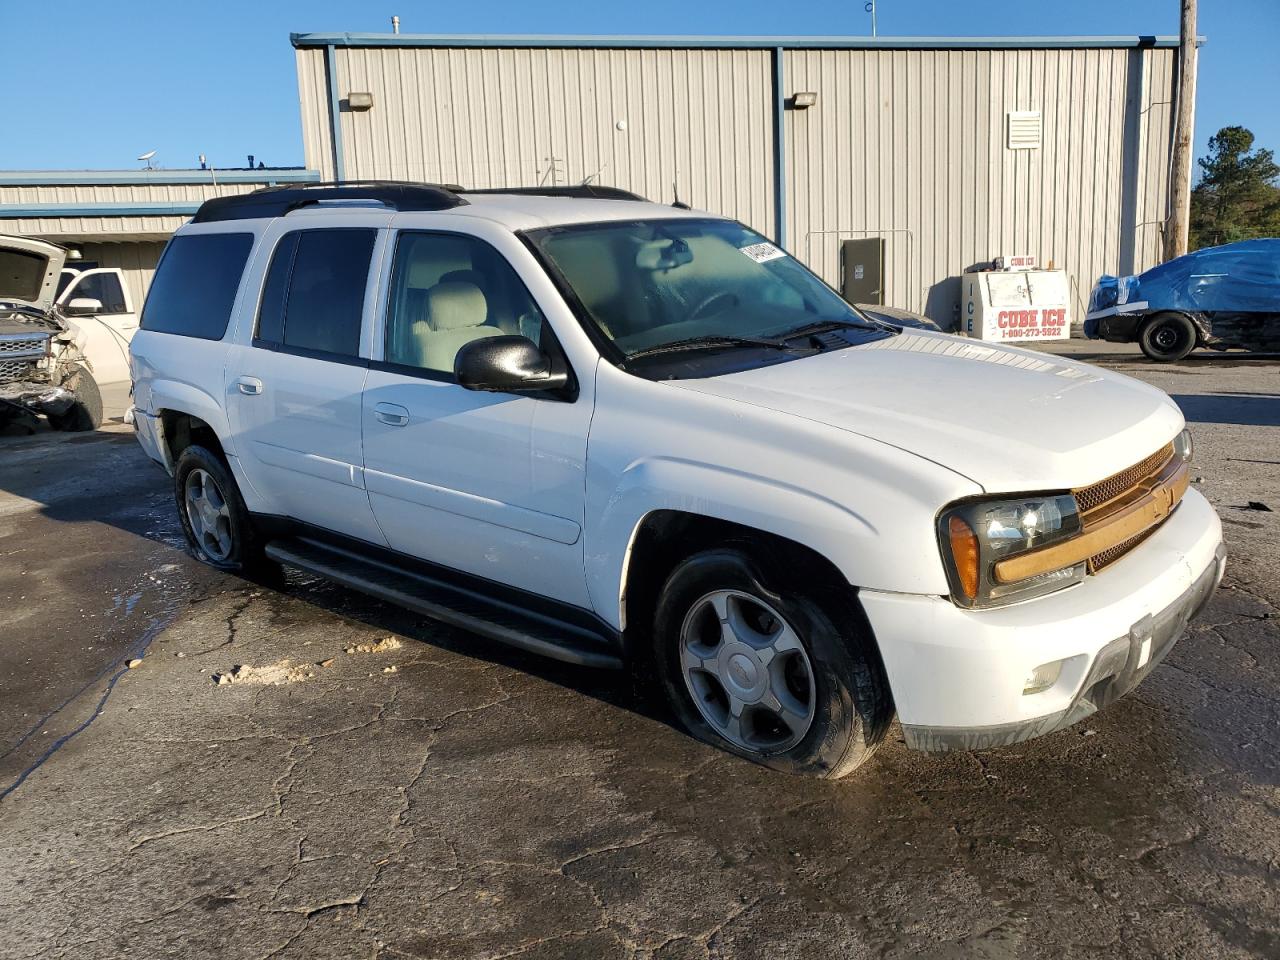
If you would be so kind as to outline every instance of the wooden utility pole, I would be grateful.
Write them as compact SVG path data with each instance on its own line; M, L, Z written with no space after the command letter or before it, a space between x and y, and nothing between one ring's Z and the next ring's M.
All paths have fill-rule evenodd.
M1196 31L1197 17L1197 0L1181 0L1181 18L1178 72L1177 112L1172 155L1170 193L1170 214L1165 227L1164 240L1164 259L1169 260L1185 254L1188 249L1197 61Z

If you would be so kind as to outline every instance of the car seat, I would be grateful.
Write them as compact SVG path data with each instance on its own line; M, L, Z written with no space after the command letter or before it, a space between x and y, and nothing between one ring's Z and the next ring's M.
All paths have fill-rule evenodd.
M447 280L434 285L426 293L426 318L415 321L412 328L420 365L429 369L452 372L455 355L464 344L477 340L502 335L501 328L485 324L489 308L484 294L476 284L460 280Z

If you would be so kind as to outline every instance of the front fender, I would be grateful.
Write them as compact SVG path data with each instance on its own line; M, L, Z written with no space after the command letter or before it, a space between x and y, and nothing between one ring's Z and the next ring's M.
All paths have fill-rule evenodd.
M945 595L948 589L929 521L923 555L909 537L898 543L890 531L849 502L841 502L795 485L697 461L668 457L653 457L634 462L624 472L596 523L589 527L585 543L585 568L589 595L598 614L619 630L624 625L623 600L631 550L644 520L654 511L671 510L732 522L805 545L830 560L852 584L881 588L892 582L894 589Z

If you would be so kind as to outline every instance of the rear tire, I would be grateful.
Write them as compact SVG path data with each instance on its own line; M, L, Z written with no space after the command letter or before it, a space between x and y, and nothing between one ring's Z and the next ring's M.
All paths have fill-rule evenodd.
M69 377L64 379L62 386L74 394L75 399L70 407L63 414L47 416L52 428L59 431L78 432L94 430L101 426L103 419L103 403L100 390L95 379L86 368L76 365Z
M203 447L195 445L186 448L178 458L174 474L174 487L180 520L189 546L197 558L218 569L240 573L259 573L269 564L262 552L262 543L233 476L221 456Z
M659 595L654 634L656 663L661 685L679 720L698 739L770 768L790 773L833 779L845 776L867 760L882 740L894 713L880 658L851 591L817 587L812 579L789 582L773 570L767 571L742 549L726 547L700 552L676 566Z
M1198 341L1198 333L1195 326L1187 316L1177 313L1160 313L1148 320L1141 329L1138 342L1142 351L1149 359L1158 362L1174 362L1182 360L1194 350Z

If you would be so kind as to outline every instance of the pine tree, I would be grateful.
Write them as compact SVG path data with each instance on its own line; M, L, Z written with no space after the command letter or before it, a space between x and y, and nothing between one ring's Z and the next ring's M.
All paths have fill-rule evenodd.
M1190 249L1267 236L1280 236L1280 170L1270 149L1253 150L1255 136L1245 127L1231 126L1220 129L1209 141L1209 155L1198 160L1203 177L1191 193Z

